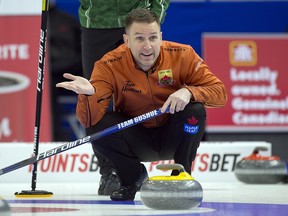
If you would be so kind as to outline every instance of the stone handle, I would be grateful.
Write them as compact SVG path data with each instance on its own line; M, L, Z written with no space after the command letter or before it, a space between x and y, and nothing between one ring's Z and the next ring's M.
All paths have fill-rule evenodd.
M178 173L185 172L185 170L183 166L184 165L178 164L160 164L155 167L159 170L177 170L180 172Z

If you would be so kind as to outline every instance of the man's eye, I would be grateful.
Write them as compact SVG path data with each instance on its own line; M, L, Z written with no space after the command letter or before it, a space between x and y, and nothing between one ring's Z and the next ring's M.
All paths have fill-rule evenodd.
M136 37L136 40L141 41L145 40L142 38L144 37Z
M150 40L153 41L157 40L158 37L156 36L152 36L151 35Z

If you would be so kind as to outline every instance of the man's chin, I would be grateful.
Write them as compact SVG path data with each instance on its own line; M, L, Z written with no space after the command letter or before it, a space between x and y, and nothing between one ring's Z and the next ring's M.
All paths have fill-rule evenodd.
M143 59L141 62L141 64L147 67L152 66L155 60L153 59Z

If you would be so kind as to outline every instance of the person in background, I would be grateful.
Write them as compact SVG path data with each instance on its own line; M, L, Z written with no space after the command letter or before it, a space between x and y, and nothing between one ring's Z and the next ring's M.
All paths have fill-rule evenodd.
M104 55L100 60L96 62L90 80L70 74L63 74L68 81L60 82L56 86L73 91L78 94L78 100L76 113L79 120L87 130L88 135L159 108L163 114L139 124L101 138L92 142L93 150L111 161L120 180L120 188L116 189L110 196L112 200L117 201L134 200L136 193L148 177L146 167L140 162L174 159L175 163L182 164L186 171L191 173L191 167L196 155L202 137L205 130L206 120L206 107L222 107L226 104L227 96L224 84L212 73L207 65L191 46L169 41L162 41L162 35L159 18L153 11L145 9L134 9L128 15L125 20L124 44ZM107 111L112 95L114 95L115 112ZM173 170L171 175L178 175L177 170Z
M63 120L66 114L62 104L60 103L61 97L75 96L72 94L64 90L55 87L56 83L62 81L64 72L69 72L76 75L82 75L81 44L81 31L79 21L71 15L58 9L56 0L50 0L49 3L48 30L47 28L47 45L49 57L49 65L51 85L51 99L53 118L53 141L64 141L71 140L71 132L63 128Z
M163 23L171 0L93 0L80 0L80 6L78 12L81 28L82 61L83 67L83 74L85 78L90 79L94 64L97 61L106 53L116 48L123 43L123 34L125 33L124 22L126 15L135 8L145 8L155 12L160 17L160 21ZM104 157L99 152L95 151L95 155L97 158L101 177L98 192L99 195L110 195L115 189L119 188L120 184L112 163ZM112 110L113 102L111 102L108 109Z

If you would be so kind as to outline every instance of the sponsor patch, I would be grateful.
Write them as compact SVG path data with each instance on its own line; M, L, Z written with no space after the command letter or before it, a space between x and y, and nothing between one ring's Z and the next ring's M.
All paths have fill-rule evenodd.
M198 121L193 115L190 119L188 117L188 123L191 125L195 125L199 122Z
M172 85L176 82L173 79L173 74L171 69L166 69L168 70L162 70L158 72L158 81L157 85L162 86Z
M184 124L184 132L191 134L194 134L198 133L199 129L199 125L194 125Z

